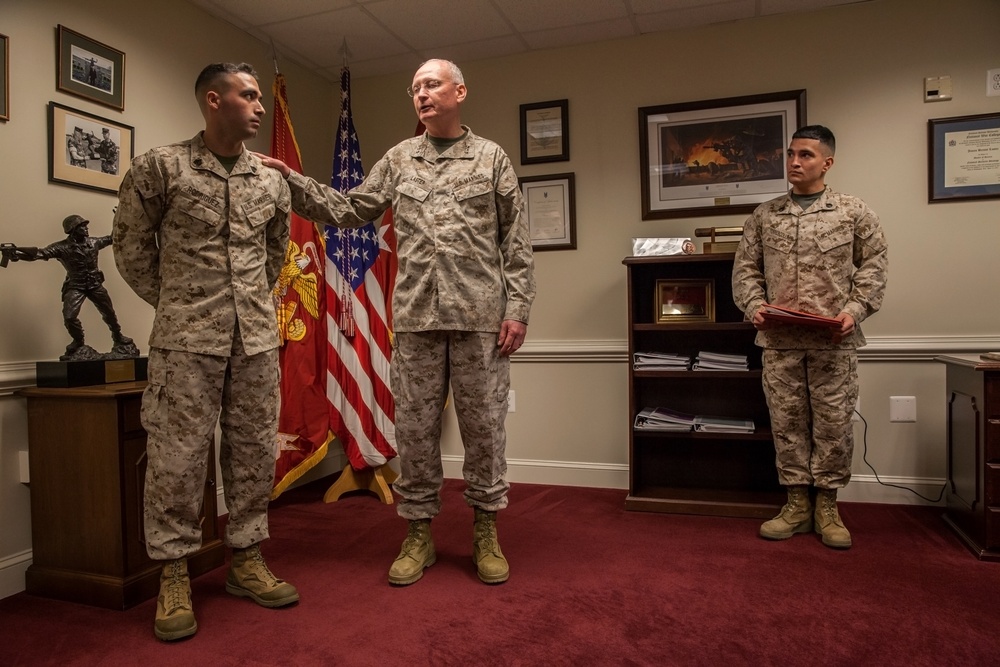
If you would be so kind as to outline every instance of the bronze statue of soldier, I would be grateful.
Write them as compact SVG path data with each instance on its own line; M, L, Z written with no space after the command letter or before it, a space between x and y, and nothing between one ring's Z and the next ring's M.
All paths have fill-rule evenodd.
M53 243L43 248L27 247L18 247L11 244L0 244L2 255L0 265L6 266L9 261L30 261L55 259L61 263L67 272L62 287L62 312L65 325L72 339L60 360L119 359L139 357L139 352L133 341L122 333L109 293L103 284L105 276L98 266L98 252L111 244L111 236L89 237L89 221L78 215L70 215L63 220L63 229L68 238ZM78 316L83 304L88 298L95 306L112 333L113 347L110 353L102 354L85 344L83 328Z

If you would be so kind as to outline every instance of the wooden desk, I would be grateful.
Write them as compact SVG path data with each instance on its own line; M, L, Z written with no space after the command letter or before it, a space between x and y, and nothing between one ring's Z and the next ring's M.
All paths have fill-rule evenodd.
M976 354L940 356L936 360L946 364L947 412L947 484L945 520L974 554L982 560L1000 561L1000 363L984 361Z
M158 594L160 565L146 556L143 529L143 493L146 463L146 434L140 423L141 396L146 382L125 382L113 384L71 388L28 388L17 393L27 398L33 563L26 570L26 589L28 593L113 609L126 609ZM218 532L214 451L210 455L202 517L203 546L188 562L192 578L223 564L225 551Z

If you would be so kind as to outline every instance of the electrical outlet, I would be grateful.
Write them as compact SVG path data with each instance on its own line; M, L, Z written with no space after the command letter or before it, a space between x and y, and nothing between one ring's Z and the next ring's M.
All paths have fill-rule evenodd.
M508 412L512 413L516 411L515 396L515 392L512 390L508 390Z
M890 396L890 422L916 422L916 398L913 396Z
M987 70L987 96L1000 96L1000 68L996 69Z

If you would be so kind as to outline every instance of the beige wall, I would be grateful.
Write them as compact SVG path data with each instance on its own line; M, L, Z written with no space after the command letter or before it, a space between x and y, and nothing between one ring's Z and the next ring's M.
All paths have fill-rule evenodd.
M941 352L1000 348L1000 312L990 295L999 287L994 257L1000 238L998 201L927 204L927 119L1000 111L1000 98L986 98L986 70L1000 67L995 31L1000 22L1000 4L992 0L877 0L867 3L463 64L470 92L463 116L473 130L504 145L522 176L570 171L576 174L578 250L536 254L539 290L525 348L516 355L512 374L517 408L508 418L510 477L515 481L622 487L628 482L625 273L622 263L635 236L691 236L695 227L740 225L742 216L643 221L639 218L638 107L807 88L807 120L832 127L840 147L829 184L863 198L881 215L890 244L890 281L883 311L864 326L871 344L862 351L860 407L867 421L867 457L883 480L912 486L934 497L945 477L943 368L932 359ZM59 238L58 222L70 212L90 216L94 234L108 232L114 197L47 183L45 104L50 100L136 126L136 151L192 135L202 125L189 91L196 71L209 60L244 59L257 63L265 90L270 87L269 48L180 2L161 12L121 0L86 3L0 1L0 31L11 36L11 121L0 125L0 182L4 199L0 240L35 245ZM30 382L34 360L53 358L67 342L57 311L62 268L37 264L3 269L1 294L0 387ZM55 92L53 33L58 22L128 53L126 111L122 114ZM23 400L0 395L0 596L15 585L31 555L27 488L17 482L17 451L27 450ZM353 81L353 111L366 167L415 129L415 117L405 92L411 73ZM289 81L293 115L307 173L325 182L329 175L335 97L330 86L292 64L281 63ZM568 98L572 157L570 162L520 167L518 104ZM101 260L126 331L146 350L151 311L129 293L107 253ZM853 482L844 497L882 502L923 502L903 491L879 486L862 459L862 428L859 423ZM929 104L921 101L924 76L952 76L954 100ZM917 396L918 423L888 423L889 395ZM460 475L461 447L452 413L448 415L443 446L449 476ZM107 345L101 321L85 307L85 326L99 344Z

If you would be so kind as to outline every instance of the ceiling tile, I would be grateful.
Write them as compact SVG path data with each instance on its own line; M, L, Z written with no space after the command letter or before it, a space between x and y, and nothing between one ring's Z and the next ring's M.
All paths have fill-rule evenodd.
M464 0L459 4L452 0L388 0L366 5L366 9L382 24L414 49L425 50L453 44L474 42L509 34L513 31L487 0Z
M259 26L322 13L354 5L352 0L283 0L279 2L272 0L189 0L195 4L220 17L238 17L241 25Z
M648 33L679 29L741 19L751 18L755 16L755 0L740 0L736 2L732 2L680 9L657 13L637 15L636 20L642 33Z
M585 25L578 25L535 32L524 33L524 38L533 50L555 48L631 36L636 33L630 20L626 18Z
M267 30L277 42L290 46L308 57L322 67L339 67L343 59L340 50L345 39L354 60L365 60L407 53L409 49L359 8L352 7L315 16L288 21L269 26Z
M494 0L495 4L519 32L535 32L557 28L624 18L629 14L624 0L578 0L572 3L558 2L541 2L537 0Z

